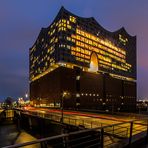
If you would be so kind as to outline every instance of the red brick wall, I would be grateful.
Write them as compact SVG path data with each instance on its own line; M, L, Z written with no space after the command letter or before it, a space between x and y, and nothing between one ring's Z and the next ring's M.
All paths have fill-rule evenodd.
M79 107L84 109L102 109L106 110L107 109L111 110L113 104L114 104L115 112L119 107L123 110L128 110L129 106L134 109L136 102L136 83L130 82L125 81L113 78L111 76L102 74L101 73L95 74L82 71L80 73L80 105ZM63 67L61 67L51 72L38 80L35 81L30 84L30 90L31 98L32 100L36 100L37 104L40 101L36 98L41 98L41 102L52 103L60 102L61 96L62 98L62 93L63 91L67 91L69 92L71 97L69 98L64 98L64 107L67 108L72 108L72 109L76 108L76 93L78 93L76 87L76 73L75 69L70 69ZM122 102L124 102L124 105L121 105ZM123 95L124 96L124 100L122 100ZM103 103L105 103L105 106L103 106Z

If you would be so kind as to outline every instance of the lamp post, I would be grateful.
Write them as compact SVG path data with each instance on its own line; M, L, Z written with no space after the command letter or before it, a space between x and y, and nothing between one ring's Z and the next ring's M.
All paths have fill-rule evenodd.
M64 99L67 94L67 92L63 92L62 94L61 103L61 123L63 123L63 103Z
M61 99L61 123L63 123L63 112L64 108L63 106L64 102L63 104L65 98L70 98L70 93L67 91L63 91Z

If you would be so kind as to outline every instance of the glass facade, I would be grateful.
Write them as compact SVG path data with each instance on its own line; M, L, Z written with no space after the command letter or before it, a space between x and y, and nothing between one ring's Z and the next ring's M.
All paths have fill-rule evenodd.
M132 80L136 80L136 42L135 37L132 37L125 32L124 28L123 28L114 33L109 32L99 25L94 18L82 18L74 15L63 8L62 8L57 16L51 25L47 28L43 28L40 33L37 40L32 48L30 48L30 80L33 81L43 76L56 68L60 66L65 66L69 68L73 68L73 66L77 66L81 68L85 71L91 71L91 67L95 67L92 72L99 72L108 73L113 76L126 79ZM96 56L95 61L92 61L92 56Z

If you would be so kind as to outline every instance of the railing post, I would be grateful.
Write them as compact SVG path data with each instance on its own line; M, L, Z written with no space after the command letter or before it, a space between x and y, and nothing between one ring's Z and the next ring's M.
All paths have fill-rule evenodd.
M17 118L17 126L19 133L21 130L21 115L19 111L16 115L18 116L16 116Z
M64 136L63 139L63 147L65 148L69 147L68 146L69 137L68 136Z
M129 143L129 147L130 147L132 142L132 138L133 126L133 120L130 124L130 132Z
M62 146L63 148L67 148L68 146L69 136L67 134L66 136L62 136ZM67 132L63 127L61 133L63 134L67 133Z
M40 145L41 148L47 148L48 147L46 142L41 142Z
M104 128L101 128L101 134L100 132L101 135L100 136L101 148L105 147L104 146Z

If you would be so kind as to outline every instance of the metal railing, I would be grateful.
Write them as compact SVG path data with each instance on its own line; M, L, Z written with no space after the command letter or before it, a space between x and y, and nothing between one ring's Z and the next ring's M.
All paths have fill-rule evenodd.
M6 148L14 148L19 147L28 146L36 144L35 148L36 147L48 147L48 146L57 148L66 147L66 148L71 147L95 147L93 146L102 147L116 147L114 146L119 145L122 143L121 147L128 145L130 145L137 140L137 134L139 139L144 137L148 138L148 120L147 118L145 119L129 121L123 123L119 123L110 125L102 123L89 121L88 120L76 119L69 117L63 117L63 124L67 124L77 126L81 126L83 130L71 133L59 135L57 136L40 139L33 141L20 144L13 145L5 147ZM29 115L42 118L51 120L57 122L61 122L61 116L57 114L58 115L54 114L54 115L45 113L29 111L22 111L18 110L18 114L22 113L23 114Z
M85 130L74 132L68 134L64 134L56 136L45 138L40 139L33 141L20 144L17 144L9 146L3 147L4 148L16 148L26 146L31 146L35 144L39 144L38 147L43 147L45 148L49 146L52 147L57 148L72 147L70 148L79 147L90 147L95 146L95 145L99 147L101 145L100 140L100 133L97 129L91 130L93 129L89 129Z
M41 147L45 148L49 147L58 148L66 147L64 148L85 147L102 147L100 148L107 147L116 147L117 145L121 147L129 145L131 145L133 141L134 143L134 139L138 133L138 135L139 139L145 137L147 137L148 139L148 119L143 119L145 120L138 120L130 121L123 123L114 124L96 128L89 129L85 129L83 130L65 134L60 135L46 138L40 139L33 141L20 144L17 144L9 146L3 147L6 148L14 148L26 146L31 146L35 144L39 144L35 146L37 147ZM145 133L140 135L140 133Z
M99 122L86 120L87 119L78 119L70 117L68 117L64 116L63 119L63 123L66 124L76 126L80 126L86 128L93 128L105 126L110 124L108 124ZM56 114L58 115L55 114L45 113L30 111L24 111L24 110L20 113L24 114L31 115L33 116L42 118L47 119L60 123L61 121L61 115L59 114L60 115Z

